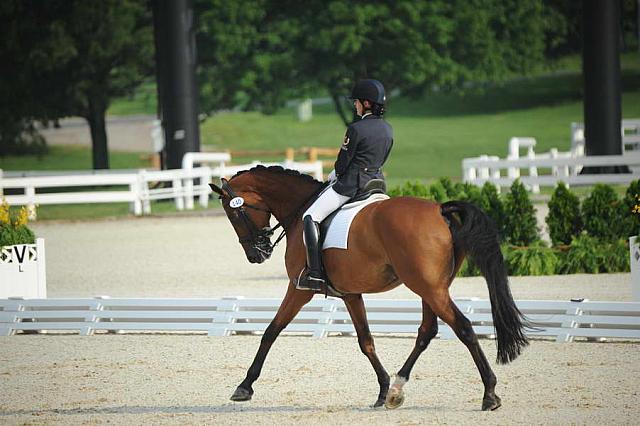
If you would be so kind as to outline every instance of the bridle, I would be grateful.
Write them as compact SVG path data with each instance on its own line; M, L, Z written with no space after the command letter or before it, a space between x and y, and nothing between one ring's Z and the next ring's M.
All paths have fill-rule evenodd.
M270 257L274 249L284 237L286 234L286 228L291 220L295 218L311 199L315 197L323 188L316 192L291 214L281 220L273 227L267 226L259 229L248 214L244 207L270 214L274 214L269 210L246 203L243 198L237 196L226 179L222 178L222 183L221 188L227 193L230 198L229 204L232 209L236 210L248 235L238 240L242 244L248 243L266 258ZM270 239L278 228L282 229L274 244ZM220 199L224 198L221 194Z

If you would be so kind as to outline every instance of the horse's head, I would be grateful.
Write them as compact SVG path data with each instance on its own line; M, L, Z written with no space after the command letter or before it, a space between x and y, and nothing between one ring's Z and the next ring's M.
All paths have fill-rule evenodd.
M221 186L210 184L211 189L220 196L225 211L236 233L250 263L262 263L271 256L274 246L286 235L285 230L297 222L301 223L300 216L302 210L322 188L323 184L310 176L276 166L267 167L259 165L247 171L241 171L229 180L221 179ZM283 231L273 245L269 239L275 230L281 226ZM268 226L272 214L279 222L274 228Z
M223 178L221 187L210 183L211 189L220 196L224 210L236 233L250 263L262 263L271 256L273 249L270 238L273 233L269 225L272 213L260 195L247 186L237 185L232 188L230 182Z

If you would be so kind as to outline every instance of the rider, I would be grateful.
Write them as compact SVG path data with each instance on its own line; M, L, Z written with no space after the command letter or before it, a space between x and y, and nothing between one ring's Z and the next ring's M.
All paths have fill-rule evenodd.
M325 280L322 270L322 251L319 245L319 223L354 196L372 179L384 179L381 169L389 154L393 144L392 127L382 118L386 99L384 87L379 81L372 79L359 80L352 91L351 99L353 100L356 112L359 118L349 125L336 162L334 171L329 175L329 180L333 181L320 195L317 199L303 214L303 226L304 242L307 252L307 266L298 281L297 289L320 291Z

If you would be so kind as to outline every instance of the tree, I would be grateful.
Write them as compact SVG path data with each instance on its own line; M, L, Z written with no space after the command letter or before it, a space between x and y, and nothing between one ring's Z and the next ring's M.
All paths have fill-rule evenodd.
M578 237L581 233L583 229L583 224L582 217L580 213L580 203L579 198L568 189L563 182L559 182L552 195L548 204L549 212L546 218L550 237L554 245L569 245L573 239Z
M546 38L545 38L547 57L555 58L570 54L578 54L582 51L583 37L583 2L574 0L544 0L545 27ZM620 2L620 21L621 47L623 51L637 49L640 45L640 21L638 17L638 9L640 5L637 0L610 0Z
M514 72L525 73L544 59L544 12L541 0L457 0L352 2L347 0L320 1L312 0L304 2L256 0L243 2L242 6L218 0L198 0L196 6L200 20L198 39L204 91L201 105L210 110L239 106L246 109L274 110L290 97L324 89L330 93L338 112L346 123L351 121L341 102L357 79L371 77L382 80L390 92L397 88L417 96L429 90L458 90L471 81L486 82L501 80Z
M15 95L10 103L3 106L3 110L18 104L20 109L14 115L25 120L48 120L74 115L84 117L90 125L93 147L93 168L108 168L108 159L105 114L112 98L128 94L153 72L153 46L151 13L144 0L105 0L98 2L55 0L44 1L30 0L11 0L3 3L0 13L3 23L9 23L9 38L2 48L1 56L14 58L4 67L3 83L12 86L7 90Z
M504 206L506 215L505 230L505 236L508 243L517 246L529 246L534 242L539 240L537 223L535 209L530 199L526 189L519 179L516 179L511 186L509 194L507 192Z
M197 44L199 68L198 72L201 97L199 103L202 110L208 112L224 109L261 110L267 113L275 112L287 100L302 94L308 86L308 77L302 76L300 65L295 63L300 59L301 35L303 28L295 12L303 7L295 2L256 0L233 2L221 0L195 0L194 5L198 21Z
M0 40L0 114L0 155L36 153L41 154L47 150L44 140L37 132L34 125L34 120L45 120L49 117L47 106L50 99L48 85L55 85L51 78L55 69L69 60L73 53L67 38L59 25L43 24L44 20L55 20L63 16L60 5L49 2L19 1L10 1L0 2L0 25L3 29L3 36Z

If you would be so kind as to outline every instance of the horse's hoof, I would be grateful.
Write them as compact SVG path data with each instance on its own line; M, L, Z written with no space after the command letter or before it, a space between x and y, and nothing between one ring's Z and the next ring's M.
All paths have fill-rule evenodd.
M238 387L233 394L230 399L237 402L247 401L251 400L253 394L253 390L248 390L244 388L240 387Z
M380 398L373 404L372 408L379 408L385 405L385 398Z
M389 391L386 398L385 405L386 409L395 409L399 407L403 404L405 397L404 392L402 389L392 387Z
M495 410L501 406L501 399L497 396L492 397L494 398L488 397L483 399L482 408L483 411L491 411Z

